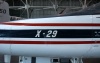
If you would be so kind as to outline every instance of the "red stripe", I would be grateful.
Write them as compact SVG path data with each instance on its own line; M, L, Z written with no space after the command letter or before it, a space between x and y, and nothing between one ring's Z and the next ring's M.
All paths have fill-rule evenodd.
M90 23L3 23L1 24L12 25L25 26L100 26L100 24L98 23L92 23L94 24Z
M0 40L0 44L100 44L100 41L95 41L97 42L93 41L6 41L2 40L1 42Z

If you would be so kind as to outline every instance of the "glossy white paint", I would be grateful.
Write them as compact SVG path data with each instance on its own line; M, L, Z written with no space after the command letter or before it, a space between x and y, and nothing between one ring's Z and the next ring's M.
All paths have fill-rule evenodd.
M22 56L29 56L44 57L65 57L69 58L78 57L82 58L91 57L100 57L100 44L0 44L0 54L8 54ZM68 16L58 17L48 18L34 19L30 19L17 21L7 22L10 23L92 23L90 24L94 23L100 23L100 22L97 22L100 20L96 21L95 20L97 19L91 18L94 16L90 15L86 15L82 16ZM100 29L99 25L98 27L88 26L84 27L86 26L60 26L62 27L58 26L53 27L55 26L25 26L9 25L1 24L0 27L0 29L16 30L21 29L19 30L24 29L22 30L27 29L94 29L92 28L96 29ZM97 41L96 40L100 41L100 38L87 38L89 39L85 38L87 39L83 38L85 39L80 38L78 39L79 38L75 39L43 39L45 38L41 39L38 38L34 39L29 38L24 39L23 37L23 39L17 38L0 38L0 40L4 40L6 41L13 40L17 41L18 40L27 41L25 40L30 41L35 41L33 40L40 41L51 41L49 40L54 41L77 41L75 40L79 41L77 40L82 41L95 41L93 40Z
M11 54L11 44L0 44L0 54L4 54L8 55Z
M99 48L100 50L100 44L92 44L92 48L90 49L86 55L87 55L88 58L89 56L93 58L94 57L99 57L100 53ZM100 23L100 15L93 15L93 23ZM98 38L94 39L96 38L93 38L93 41L98 42L96 41L100 41L100 38L96 39ZM100 27L92 27L94 29L98 29L96 28L100 29Z
M29 56L44 57L86 57L84 54L88 51L90 51L88 50L92 47L90 43L90 45L82 44L84 45L79 44L73 45L64 45L66 44L60 45L55 44L57 45L46 45L48 44L44 45L33 45L29 44L27 45L19 44L21 45L13 44L12 46L11 44L12 55L21 55L25 56L25 55Z
M80 16L66 16L58 17L44 18L30 19L23 20L8 22L11 23L92 23L92 15L84 15ZM7 23L7 22L6 21L6 23Z

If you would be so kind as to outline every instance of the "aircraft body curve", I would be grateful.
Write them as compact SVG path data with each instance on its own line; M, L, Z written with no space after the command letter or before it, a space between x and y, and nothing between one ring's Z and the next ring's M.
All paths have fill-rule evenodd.
M70 58L75 57L86 58L90 57L89 58L93 57L92 58L98 57L100 58L100 24L100 16L99 14L97 15L87 15L67 16L57 17L47 18L31 19L15 21L1 23L0 26L0 54L6 54L22 56L28 56L45 57L65 57Z

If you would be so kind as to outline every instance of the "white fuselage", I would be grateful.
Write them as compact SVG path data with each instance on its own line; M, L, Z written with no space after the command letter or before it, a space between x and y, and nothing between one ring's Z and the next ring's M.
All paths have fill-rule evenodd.
M5 35L1 34L0 41L0 54L5 54L27 56L45 57L64 57L71 58L75 57L86 58L91 57L95 58L96 57L100 57L100 18L95 18L98 16L100 17L100 15L84 15L82 16L66 16L58 17L48 18L30 19L17 21L7 22L0 24L0 30L4 30L3 31L7 30L6 33L8 33L8 34L5 38ZM30 34L27 38L27 34L26 36L22 36L29 32L26 30L33 30L34 32L33 38L29 36L32 34ZM12 33L16 35L13 36L13 35L9 37L9 33L13 30L14 32ZM24 32L15 32L19 30L21 30ZM89 37L88 36L89 30L91 33ZM18 35L19 33L21 34L20 36ZM76 34L74 33L77 33L77 36L75 36ZM64 31L65 29L66 31L66 32ZM68 32L72 31L71 32L71 33ZM80 35L81 33L82 35L82 36ZM8 31L9 29L10 31ZM78 33L79 31L79 35ZM44 31L46 32L43 32ZM20 37L21 36L23 37ZM64 36L66 37L63 37Z

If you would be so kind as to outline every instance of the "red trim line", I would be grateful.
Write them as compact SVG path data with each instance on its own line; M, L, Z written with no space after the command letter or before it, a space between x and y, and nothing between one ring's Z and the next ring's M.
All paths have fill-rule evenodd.
M100 24L98 23L92 23L94 24L90 23L3 23L1 24L11 25L24 26L100 26Z
M0 40L0 44L100 44L100 41L95 41L97 42L93 41L8 41Z

